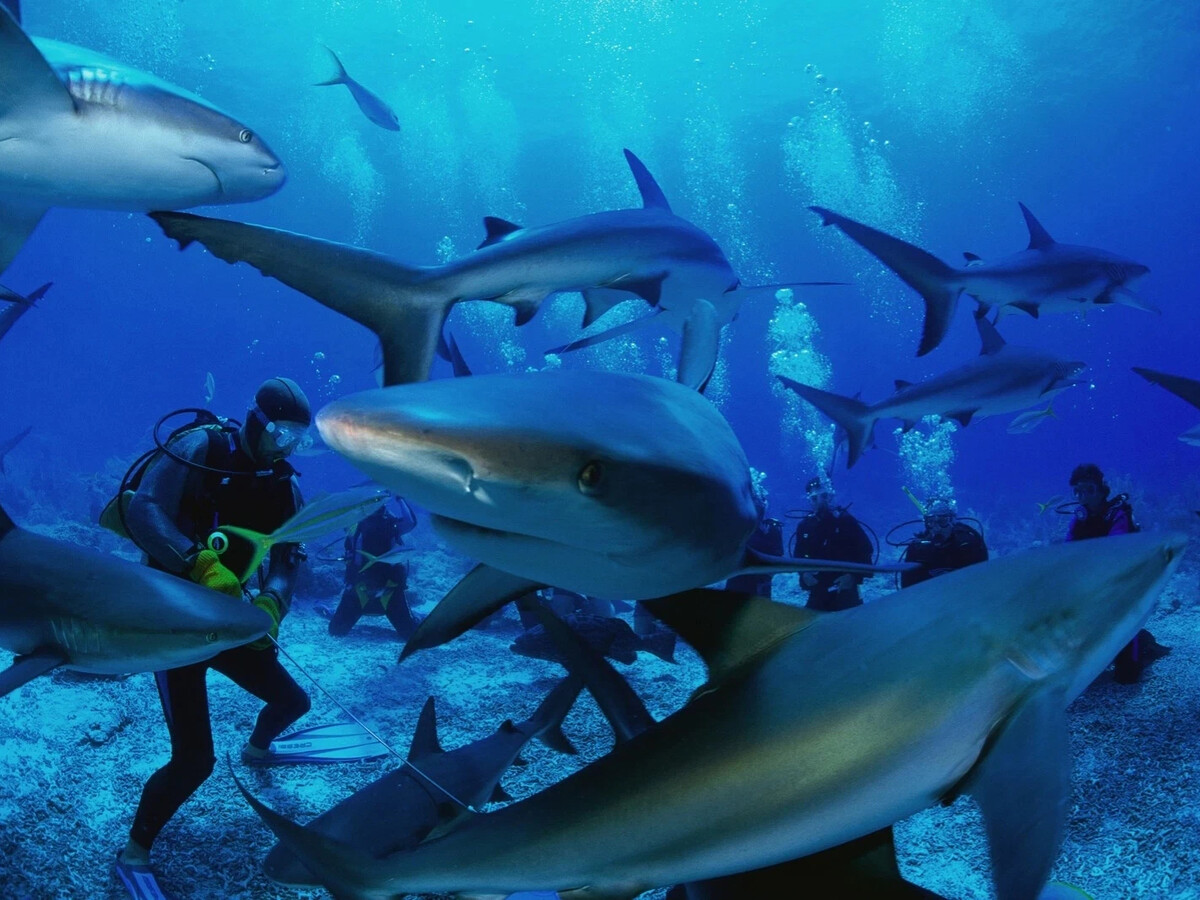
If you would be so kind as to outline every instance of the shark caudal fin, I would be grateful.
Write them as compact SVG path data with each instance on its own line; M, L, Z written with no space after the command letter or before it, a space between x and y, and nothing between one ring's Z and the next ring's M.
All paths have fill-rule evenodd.
M430 270L402 265L382 255L364 249L264 227L176 212L155 212L150 214L168 237L177 241L181 250L198 241L217 257L229 263L244 262L376 332L383 348L385 386L426 380L433 362L443 322L455 299L420 286ZM523 313L518 309L519 323Z
M865 449L873 443L873 429L876 420L867 405L859 400L835 394L802 384L784 376L777 376L781 382L815 407L845 431L848 451L847 468L852 467Z
M948 331L962 287L956 283L956 270L933 255L909 243L818 206L809 209L821 216L823 225L833 225L877 258L924 298L926 308L922 336L917 355L923 356L939 345Z

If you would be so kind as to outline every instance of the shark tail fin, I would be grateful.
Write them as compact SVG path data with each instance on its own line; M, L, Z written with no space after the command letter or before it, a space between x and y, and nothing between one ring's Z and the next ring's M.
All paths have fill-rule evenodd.
M962 287L957 281L955 269L926 251L899 239L821 207L813 206L811 210L821 216L823 225L833 225L873 255L924 298L926 308L922 336L917 355L923 356L938 346L948 331Z
M329 54L336 68L336 74L329 79L321 82L314 83L314 86L327 86L347 83L350 80L348 74L336 53L329 46L322 45Z
M867 405L859 400L824 391L795 381L784 376L777 376L784 385L795 392L842 428L846 432L848 451L847 468L852 467L865 449L873 444L873 428L876 420Z
M427 380L444 320L456 299L424 285L429 270L403 265L372 251L270 228L176 212L155 212L150 214L168 237L177 241L181 250L198 241L214 255L229 263L244 262L374 331L381 341L384 365L383 382L385 386Z

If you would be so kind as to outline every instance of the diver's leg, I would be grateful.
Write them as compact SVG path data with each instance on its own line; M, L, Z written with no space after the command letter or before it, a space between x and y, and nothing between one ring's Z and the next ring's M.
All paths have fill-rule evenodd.
M273 645L265 648L242 646L221 654L212 666L237 684L264 702L249 740L250 746L259 752L268 750L271 742L308 711L312 705L309 696L278 661L278 648Z

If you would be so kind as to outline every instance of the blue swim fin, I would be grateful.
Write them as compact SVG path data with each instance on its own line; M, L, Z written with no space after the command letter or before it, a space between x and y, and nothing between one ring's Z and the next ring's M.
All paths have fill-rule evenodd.
M114 866L114 872L118 879L135 900L176 900L175 896L167 892L160 887L153 872L149 866L143 865L133 865L122 862L119 853Z
M251 765L267 765L301 763L335 763L377 758L389 754L388 748L359 724L351 722L321 725L295 730L273 741L267 755L260 760L245 759Z

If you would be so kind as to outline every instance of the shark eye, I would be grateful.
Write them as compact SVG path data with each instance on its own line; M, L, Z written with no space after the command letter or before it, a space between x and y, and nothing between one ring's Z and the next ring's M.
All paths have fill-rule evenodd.
M210 632L205 635L205 641L210 644L214 643L218 640L218 636L216 632Z
M238 138L241 143L250 143L253 139L254 135L249 129L242 129L239 133Z
M581 470L578 476L578 485L581 492L589 495L597 493L603 480L603 469L600 463L596 461L589 461Z

